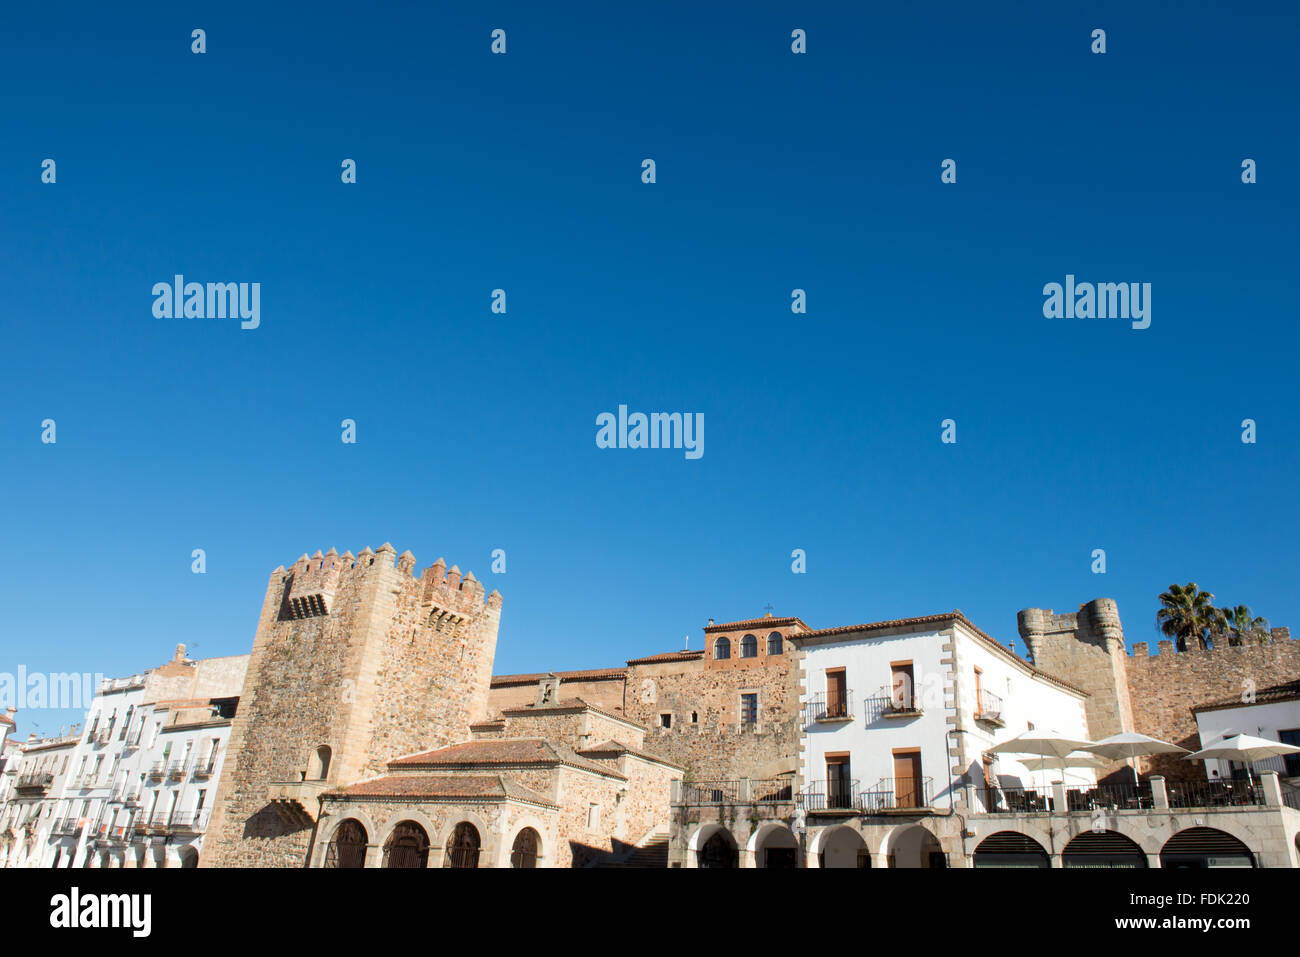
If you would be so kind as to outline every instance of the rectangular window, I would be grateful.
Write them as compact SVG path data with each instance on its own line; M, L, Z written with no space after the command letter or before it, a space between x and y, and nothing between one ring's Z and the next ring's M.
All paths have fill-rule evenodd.
M1300 776L1300 754L1289 754L1284 756L1285 776L1290 777ZM1300 746L1300 729L1279 730L1279 741L1282 743Z
M847 688L845 668L826 670L826 716L830 718L846 717L848 713Z
M909 711L916 710L916 703L914 691L914 678L913 665L911 661L904 661L891 663L892 680L891 687L891 698L894 709L900 711Z
M826 762L827 808L848 808L853 806L853 790L849 755L845 753L826 754Z
M672 721L672 717L671 713L660 713L660 726L664 728L671 728Z
M587 819L587 831L594 832L598 830L600 822L600 806L594 803L589 805Z
M753 725L757 723L758 719L758 693L742 693L740 697L741 709L741 721L742 725Z

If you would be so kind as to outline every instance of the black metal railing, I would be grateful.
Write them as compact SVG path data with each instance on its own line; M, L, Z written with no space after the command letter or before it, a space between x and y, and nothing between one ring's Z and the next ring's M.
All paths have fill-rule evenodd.
M864 810L870 812L907 809L921 809L931 807L931 798L932 778L928 777L918 778L882 778L873 788L861 792L859 806Z
M859 782L855 779L833 779L829 781L811 782L798 796L799 803L806 810L842 810L855 808Z
M204 828L206 814L202 811L187 813L173 814L167 825L170 831L198 832Z
M791 778L778 778L756 780L751 782L751 800L757 803L772 803L789 802L793 800L793 787Z
M215 760L205 763L201 762L194 767L193 774L194 778L199 779L205 779L209 778L213 775L215 768Z
M53 782L53 774L48 772L28 772L18 777L15 783L15 788L21 789L36 788L48 788Z
M994 785L983 787L985 813L1002 813L1021 814L1045 812L1051 808L1050 792L1031 787Z
M1300 788L1285 782L1280 782L1282 794L1282 799L1283 805L1294 809L1300 811Z
M63 818L56 822L52 829L53 834L64 836L74 836L79 834L82 825L80 820L76 818Z
M1264 804L1263 790L1258 781L1253 785L1244 780L1229 781L1219 780L1170 780L1166 785L1169 808L1259 806Z
M153 764L148 771L148 776L153 779L160 780L165 776L167 764L165 761L160 761Z
M821 721L829 721L846 720L851 718L851 710L852 690L842 692L836 691L812 694L805 706L805 725Z
M1065 787L1066 807L1070 811L1090 811L1100 809L1118 810L1133 809L1148 809L1154 807L1149 784L1134 785L1130 782L1116 784L1069 785Z
M712 804L735 803L739 802L739 794L740 786L739 781L731 780L727 781L712 781L684 782L682 786L682 802L686 804Z

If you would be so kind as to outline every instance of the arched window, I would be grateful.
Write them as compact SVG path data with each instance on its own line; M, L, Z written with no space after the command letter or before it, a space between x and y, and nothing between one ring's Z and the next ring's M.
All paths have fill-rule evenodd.
M309 763L308 780L323 780L327 778L332 755L331 748L322 745L314 751Z
M452 868L478 868L480 849L480 837L476 828L470 822L460 822L455 828L446 848L445 866Z
M757 657L758 653L757 648L757 638L752 634L746 634L741 641L741 658L752 658Z
M767 655L771 656L783 654L783 642L782 635L778 632L773 632L768 636L767 643Z
M731 658L731 644L729 638L722 636L715 640L715 660L724 660Z
M511 868L536 868L539 854L539 835L534 829L529 827L521 830L515 838L511 856Z
M429 841L426 833L420 825L410 821L405 821L398 824L384 846L383 857L383 867L388 868L427 868Z
M328 847L324 866L328 868L364 868L368 839L364 826L356 819L347 819L341 823Z

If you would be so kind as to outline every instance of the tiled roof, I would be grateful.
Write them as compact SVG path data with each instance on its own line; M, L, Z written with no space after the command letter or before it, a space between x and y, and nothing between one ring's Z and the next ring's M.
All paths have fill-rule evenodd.
M499 775L482 775L474 776L423 774L391 775L357 783L341 792L345 797L413 797L444 800L503 800L509 798L554 807L554 803L536 792Z
M1214 702L1193 706L1192 711L1207 711L1300 699L1300 678L1293 681L1257 690L1252 701L1244 701L1241 696L1224 699Z
M685 770L683 766L677 764L659 755L629 746L613 740L608 740L595 746L582 749L578 754L583 756L594 755L606 756L626 753L667 766L681 770Z
M713 624L705 627L704 632L710 632L736 630L765 626L784 627L793 624L797 624L806 630L811 630L807 624L797 617L765 617L738 621Z
M626 668L608 668L546 673L503 675L491 677L491 687L502 687L535 684L546 678L553 676L565 681L582 680L608 680L621 679L626 676Z
M925 625L959 622L979 637L993 650L1039 677L1072 691L1087 694L1083 689L1069 682L1041 670L971 622L961 611L956 609L950 612L933 615L889 620L855 625L836 627L788 636L799 644L808 640L864 632Z
M514 739L479 739L428 752L395 759L389 763L389 769L422 768L460 768L533 765L552 766L563 764L609 776L624 777L609 768L581 756L566 745L539 738L518 738Z
M683 651L662 653L645 657L629 660L628 665L695 660L701 658L704 654L704 650L685 650Z
M509 708L503 708L501 713L505 716L532 716L579 711L590 711L615 720L640 728L644 727L623 714L600 707L575 696L575 697L561 699L555 702L541 706L533 704Z

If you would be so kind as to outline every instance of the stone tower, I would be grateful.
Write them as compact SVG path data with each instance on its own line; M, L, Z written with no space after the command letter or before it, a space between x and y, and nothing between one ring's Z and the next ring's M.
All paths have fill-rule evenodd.
M1134 726L1127 673L1128 656L1117 606L1113 599L1099 598L1080 606L1078 613L1055 614L1050 610L1032 608L1019 611L1018 627L1034 665L1045 672L1068 681L1089 693L1085 708L1091 738L1095 740L1123 731L1132 731Z
M469 737L469 724L485 716L502 601L498 591L487 595L475 577L439 560L416 578L414 556L386 544L371 552L302 556L290 569L279 567L271 574L206 838L203 866L303 866L311 841L319 793L384 771L388 761L398 756L462 741Z

